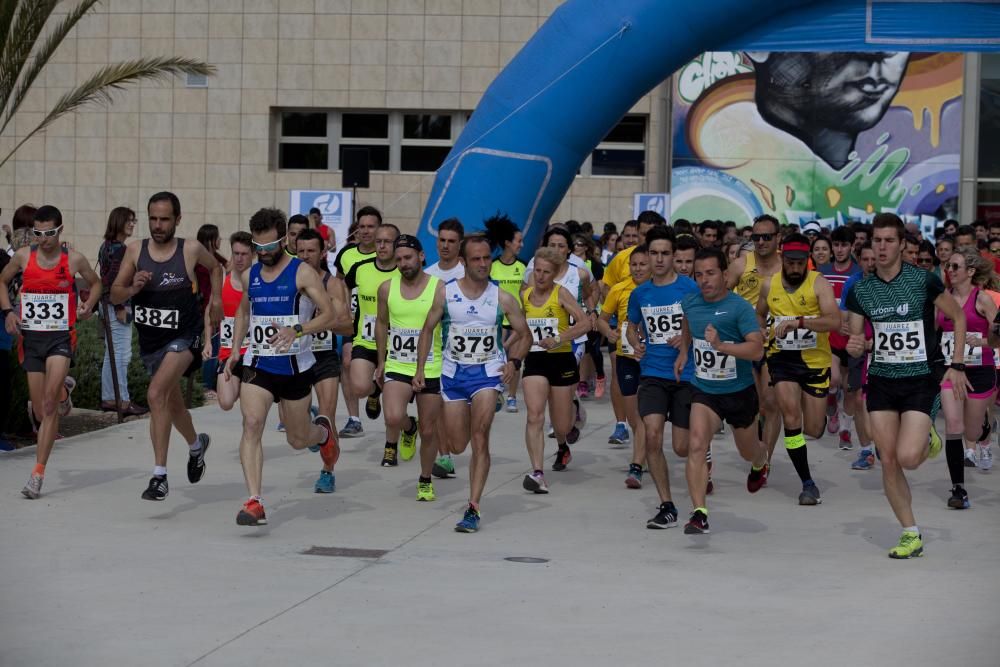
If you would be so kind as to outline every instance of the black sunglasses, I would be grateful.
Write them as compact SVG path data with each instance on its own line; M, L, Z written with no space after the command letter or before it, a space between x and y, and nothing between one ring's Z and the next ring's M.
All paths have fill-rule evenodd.
M773 240L776 234L772 233L751 233L751 239L756 242L759 241L763 241L767 242Z

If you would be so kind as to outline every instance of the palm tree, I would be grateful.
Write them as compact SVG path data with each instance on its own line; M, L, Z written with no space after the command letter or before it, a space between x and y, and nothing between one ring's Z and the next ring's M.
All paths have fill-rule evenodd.
M64 39L100 0L80 0L46 32L45 27L62 0L0 0L0 136L4 133L39 75ZM17 141L13 148L0 162L1 168L26 141L49 126L60 117L92 102L107 104L112 102L111 93L129 84L145 80L161 80L181 74L211 75L216 72L214 67L198 60L175 57L150 57L104 66L75 88L63 94L35 128Z

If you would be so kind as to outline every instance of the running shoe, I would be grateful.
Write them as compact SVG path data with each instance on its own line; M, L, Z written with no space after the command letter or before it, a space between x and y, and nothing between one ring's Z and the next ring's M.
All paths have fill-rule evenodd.
M384 449L384 454L380 465L383 467L394 467L398 465L397 454L397 448L386 446Z
M276 431L278 432L282 432L282 433L286 432L286 428L283 422L279 421L276 427Z
M580 434L579 429L574 425L567 434L566 439L568 444L575 444L579 440Z
M646 526L649 529L666 529L676 526L678 517L677 509L672 502L667 501L660 504L657 514L652 518L647 521Z
M543 474L534 472L525 476L522 483L523 488L536 494L545 494L550 493Z
M351 438L362 437L364 434L364 430L361 422L358 418L350 417L344 427L339 433L340 438Z
M456 477L454 463L452 458L447 456L438 456L435 461L432 470L432 475L441 479L455 478Z
M401 431L399 443L399 453L402 460L407 461L411 460L415 454L416 450L416 445L418 430L418 420L414 416L412 432Z
M198 433L197 438L200 443L200 448L195 452L190 452L187 464L187 476L190 483L194 484L198 482L202 479L206 469L205 460L205 455L211 443L211 439L209 435L204 433Z
M21 492L24 497L30 499L38 499L41 494L41 490L43 482L43 476L33 473L32 472L27 483L24 487Z
M721 437L725 435L725 422L721 422L716 432L714 433L713 438Z
M642 466L635 464L630 464L628 474L625 480L626 487L632 489L642 489Z
M846 430L841 430L839 436L839 441L838 445L840 450L847 451L851 450L853 446L851 435L850 431Z
M921 535L915 532L909 531L903 531L900 538L898 545L890 550L888 556L892 559L906 559L923 556L923 549Z
M602 376L599 376L595 379L594 396L596 399L600 399L604 396L606 389L606 377Z
M553 438L555 437L555 433L554 429L550 424L548 427L547 433L547 437L549 438Z
M827 432L830 434L836 434L840 429L839 410L835 409L832 415L828 415Z
M552 467L552 470L557 471L563 471L572 460L572 456L569 447L561 447L557 452L555 460Z
M966 449L964 459L964 467L969 468L974 468L978 467L978 463L975 450L973 449Z
M479 511L470 504L467 508L461 521L456 524L455 531L462 533L474 533L478 531L481 515Z
M862 448L859 452L857 459L852 463L851 468L854 470L871 470L875 465L875 458L873 450L869 448Z
M684 525L684 534L709 534L710 532L709 526L706 514L699 510L697 510L691 514L689 521Z
M508 396L506 400L506 411L509 413L518 413L518 405L517 400L515 396Z
M978 465L981 472L987 472L991 470L993 463L993 459L990 445L986 444L985 446L981 446L979 450Z
M325 465L331 468L339 461L340 449L334 427L329 418L323 415L319 415L313 418L312 423L321 427L326 431L327 437L326 441L320 446L319 451L322 460Z
M62 418L68 416L73 409L72 394L77 384L74 378L68 375L64 380L64 384L67 394L66 400L60 401L59 408L59 414Z
M802 491L798 497L798 504L804 506L812 506L820 504L822 502L818 488L813 481L803 483Z
M584 400L589 399L589 384L585 381L579 381L576 392L577 398Z
M951 491L951 495L947 502L947 507L954 509L968 509L970 505L968 494L966 490L960 485L954 485Z
M753 494L757 492L766 485L767 477L769 467L766 463L763 468L756 470L752 468L747 479L747 491Z
M381 414L380 390L376 387L376 391L367 398L365 406L365 412L369 419L374 420L378 419Z
M314 486L314 493L330 494L335 492L335 477L334 473L330 471L322 470Z
M267 518L262 503L255 499L250 499L245 502L236 519L237 524L243 526L258 526L267 524Z
M167 476L152 476L146 489L141 495L141 499L155 501L161 501L165 499L169 492Z
M628 444L630 439L629 432L626 425L618 421L613 432L609 438L607 443L622 447Z
M932 422L930 430L929 450L928 457L930 459L936 458L940 454L942 447L942 440L933 422Z
M436 496L434 490L432 482L424 482L418 481L416 500L422 502L432 502L436 500Z

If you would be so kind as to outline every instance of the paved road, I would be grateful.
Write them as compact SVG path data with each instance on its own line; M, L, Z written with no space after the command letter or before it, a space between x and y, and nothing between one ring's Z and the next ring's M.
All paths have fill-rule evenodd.
M1000 474L969 473L972 510L958 513L944 507L949 486L943 456L913 474L915 505L926 542L925 558L899 563L885 557L899 530L882 495L879 472L850 472L851 453L838 452L831 437L810 445L810 458L825 501L816 508L797 507L798 480L781 452L769 487L753 497L745 492L745 468L727 436L715 440L716 492L710 502L713 535L693 538L676 529L652 532L643 526L657 504L652 486L629 492L623 484L629 454L606 445L612 415L606 403L589 403L590 420L568 472L548 473L552 494L531 496L519 486L527 464L523 444L523 415L499 414L494 429L494 456L481 533L470 536L452 532L467 497L467 457L459 461L460 479L436 482L437 503L415 503L416 460L392 469L380 469L382 431L369 423L367 438L345 441L334 496L312 494L319 454L293 452L272 429L266 434L265 501L271 525L257 530L237 527L234 519L246 492L237 458L239 417L208 407L195 412L196 425L214 436L205 479L194 487L185 481L186 450L176 442L171 454L171 496L159 505L140 500L152 458L144 421L61 441L52 458L42 500L26 501L18 495L34 461L31 449L0 457L0 665L332 665L638 665L687 664L796 665L954 665L994 667L1000 663L998 560L1000 549ZM379 559L303 555L312 546L386 550ZM675 500L684 515L690 510L679 460L671 456ZM505 561L510 555L546 558L546 564L527 564Z

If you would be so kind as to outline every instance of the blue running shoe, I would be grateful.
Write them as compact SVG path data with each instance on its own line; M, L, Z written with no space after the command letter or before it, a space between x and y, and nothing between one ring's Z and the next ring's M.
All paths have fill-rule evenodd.
M875 464L875 459L874 452L870 449L866 449L862 448L859 452L857 459L852 463L851 468L854 470L869 470L873 468Z
M481 518L480 512L470 504L466 510L462 520L456 524L455 528L456 532L467 533L474 533L478 531L479 525Z
M509 413L518 413L518 405L516 397L512 396L508 396L506 400L506 411Z
M364 432L362 424L360 420L354 417L350 417L344 428L339 433L340 438L352 438L364 436Z
M286 428L283 422L278 421L280 422L277 424L276 431L279 432L286 432Z
M320 475L315 483L314 488L314 492L327 494L335 492L335 476L332 471L320 471Z
M614 430L608 441L609 444L621 446L628 444L630 439L628 430L625 424L618 422L616 425Z

